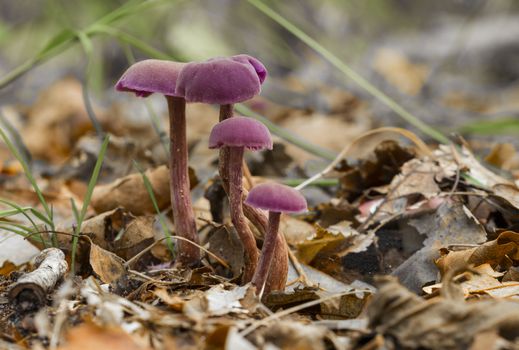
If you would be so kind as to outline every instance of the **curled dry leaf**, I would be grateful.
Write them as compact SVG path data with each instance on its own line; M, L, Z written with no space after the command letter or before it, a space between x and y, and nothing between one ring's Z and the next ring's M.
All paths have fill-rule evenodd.
M118 256L113 253L103 249L96 244L92 243L90 247L90 264L93 270L99 277L104 283L112 284L121 278L126 274L126 270L124 265L124 261Z
M473 217L469 215L470 213L463 204L455 202L446 201L434 210L425 212L418 216L408 220L407 224L416 230L416 234L426 237L423 243L423 247L415 253L396 269L393 274L399 277L404 286L414 291L419 292L426 283L436 280L437 273L437 269L433 261L438 258L438 247L440 241L443 244L472 244L475 242L482 242L486 240L486 232Z
M223 284L219 284L212 287L204 293L199 292L192 296L190 300L184 303L183 311L186 316L197 322L201 322L208 317L232 314L247 314L253 312L258 304L255 294L255 288L248 284L244 286L236 286L226 289Z
M119 179L112 183L104 185L96 186L93 193L91 204L98 213L105 212L116 208L121 207L136 215L151 214L156 212L140 173L134 173ZM147 170L145 174L148 178L151 184L159 209L163 210L169 206L170 202L169 179L169 169L164 165L157 168Z
M93 243L104 249L114 253L124 259L127 260L135 255L154 242L156 232L154 216L135 216L120 208L118 208L93 217L83 222L81 229L82 234L88 236ZM80 238L78 253L80 263L87 260L88 248L88 244L86 240ZM72 235L57 235L59 245L65 251L70 251ZM62 228L58 227L58 230L72 234L73 232L72 227ZM38 247L42 245L35 242Z
M366 250L368 246L372 244L374 237L373 231L368 234L361 234L351 226L351 222L343 221L330 226L325 229L316 224L316 233L311 237L304 241L297 244L297 255L301 262L308 264L320 253L328 257L333 256L341 257L351 253L360 252Z
M443 276L446 272L454 269L458 270L470 265L478 266L484 264L488 264L493 267L500 265L506 265L510 261L515 262L519 262L519 233L511 231L505 231L500 234L497 239L484 243L477 247L459 251L450 251L444 248L440 250L442 256L436 260L436 264Z
M387 276L379 279L378 283L380 287L379 291L372 299L367 311L371 327L393 345L387 344L387 347L395 346L413 349L420 348L444 350L467 348L472 342L475 336L483 331L495 330L505 338L511 341L517 337L516 329L519 325L519 302L497 299L466 302L441 297L426 301L401 286L394 277Z

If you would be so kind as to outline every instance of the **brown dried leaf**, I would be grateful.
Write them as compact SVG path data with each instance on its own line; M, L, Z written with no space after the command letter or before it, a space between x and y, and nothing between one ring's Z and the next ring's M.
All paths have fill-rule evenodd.
M411 95L415 95L419 93L423 85L429 74L430 69L425 65L412 62L400 52L389 48L383 48L378 50L375 57L374 66L375 70L384 77L387 81L401 92Z
M486 232L465 207L459 203L446 201L435 210L422 213L420 216L412 218L407 224L416 229L417 233L426 237L422 248L415 253L395 270L393 274L399 277L401 282L408 288L418 293L427 282L435 281L438 272L437 268L434 264L434 260L438 258L438 245L457 244L472 244L475 242L481 242L486 240Z
M83 135L92 130L92 125L84 106L82 91L82 87L79 81L73 78L66 78L53 84L41 94L36 102L29 111L27 125L20 131L25 144L33 156L53 162L60 162L67 158L78 139ZM100 114L99 109L95 113Z
M497 144L493 146L489 154L485 157L485 161L488 163L506 170L510 170L517 156L516 150L513 144L509 143L503 144Z
M519 303L508 299L477 300L470 302L466 302L444 298L438 298L426 301L402 287L394 277L387 276L379 279L380 290L372 299L367 311L371 326L380 334L384 335L389 343L394 338L400 347L413 349L418 348L437 349L447 350L465 348L469 346L476 335L483 331L495 330L505 338L515 338L516 334L515 330L519 325Z
M121 206L135 215L151 214L156 212L154 208L143 181L141 174L135 173L119 179L112 183L105 185L96 186L93 193L91 204L98 213L109 211ZM159 209L164 210L170 203L169 178L169 169L164 165L157 168L147 170L145 173L151 184Z
M511 231L505 231L500 234L497 239L485 243L477 247L460 251L450 251L446 249L441 250L442 256L435 262L443 276L448 271L454 269L458 270L470 265L478 266L486 263L493 267L501 264L511 258L514 262L519 261L519 233Z
M152 350L148 346L138 345L132 338L132 337L119 328L113 327L101 327L92 323L86 323L70 330L66 336L67 341L65 345L59 347L58 350L97 350L101 349L122 350Z
M90 265L94 271L104 283L110 284L118 280L126 274L126 269L124 265L124 260L112 253L103 249L96 244L92 243L90 249Z
M18 267L10 261L9 260L5 260L0 268L0 275L3 276L7 276L12 272L16 270L17 270Z

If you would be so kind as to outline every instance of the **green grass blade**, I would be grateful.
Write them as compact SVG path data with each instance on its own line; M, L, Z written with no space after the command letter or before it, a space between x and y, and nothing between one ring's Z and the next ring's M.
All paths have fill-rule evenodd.
M30 211L34 216L46 224L50 226L52 225L52 221L43 213L34 208L31 208Z
M21 210L15 209L0 210L0 218L4 218L19 214L20 214L20 211L27 211L31 209L30 207L22 207Z
M173 240L172 240L170 231L168 230L167 225L158 205L151 183L149 179L138 163L134 161L134 165L141 175L145 186L159 219L163 232L166 237L166 241L169 248L173 256L175 255L174 246Z
M60 32L50 39L48 43L34 56L15 68L6 75L0 79L0 90L36 66L44 62L55 55L64 51L72 45L75 39L75 35L73 31L68 29L65 29Z
M72 241L71 264L71 273L74 273L77 248L79 235L81 231L81 227L90 203L93 191L98 179L104 159L109 142L109 136L107 135L104 139L100 149L99 154L94 167L90 180L88 184L83 203L83 205L80 212L78 214L75 204L72 200L73 205L73 209L75 212L75 216L77 216L76 223L76 231Z
M24 230L20 230L11 226L5 225L4 223L0 223L0 229L2 229L6 231L14 233L25 238L29 237L31 233L29 232L25 232ZM34 240L39 241L39 237Z
M27 72L35 67L67 49L79 40L76 32L70 29L64 29L52 37L44 47L36 54L31 58L15 68L6 75L0 79L0 89L1 89ZM96 27L99 26L114 24L121 20L140 13L161 3L166 3L166 0L149 0L145 1L139 0L134 1L129 1L120 6L86 28L83 32L88 36L92 35L96 33Z
M37 225L31 217L31 216L26 213L26 211L24 211L22 207L11 201L6 199L0 198L0 203L11 207L16 210L22 215L27 218L30 223L32 224L35 231L38 231L39 229ZM36 210L33 208L28 209L32 212L32 210ZM47 247L47 245L44 246Z
M16 148L20 151L20 155L24 158L24 160L30 167L32 162L32 157L22 138L20 134L12 124L0 113L0 121Z
M323 46L292 23L280 15L260 0L246 0L252 5L276 22L303 42L309 47L315 51L359 86L367 92L376 98L387 106L403 119L433 139L441 143L448 144L450 143L449 139L440 132L426 124L406 110L394 100L377 88L364 78L352 69L334 54Z
M494 120L482 120L466 124L460 127L459 131L463 133L471 133L483 135L510 134L515 134L519 133L519 121L518 117L507 117L505 118L501 118Z
M52 220L53 215L44 197L42 192L36 182L28 165L23 158L14 145L10 140L5 133L1 127L0 129L0 135L8 147L10 151L20 163L24 171L26 177L30 183L46 213L46 217L51 228L54 232L54 224Z
M93 57L93 50L94 50L92 41L88 35L81 31L77 31L77 36L85 53L87 57L87 60L85 73L85 77L82 83L82 96L85 109L90 120L93 125L97 135L101 138L104 133L102 128L92 106L88 90L89 88L89 81L90 73L92 65Z
M161 51L156 49L152 46L132 35L113 27L102 25L97 25L94 32L103 33L116 38L121 41L130 45L140 50L144 53L154 58L167 60L169 59L173 59L173 57Z

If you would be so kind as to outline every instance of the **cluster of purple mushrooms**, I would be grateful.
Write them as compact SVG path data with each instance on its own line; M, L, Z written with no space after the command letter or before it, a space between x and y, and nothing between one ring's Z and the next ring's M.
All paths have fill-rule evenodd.
M188 154L186 136L186 101L220 105L219 123L214 126L209 137L209 148L219 148L219 173L223 187L229 198L231 220L244 248L244 266L241 278L243 284L251 282L257 289L267 292L285 289L288 269L288 249L284 238L278 232L281 213L297 213L306 211L307 204L305 199L297 190L274 182L257 185L247 194L242 185L243 173L242 169L244 150L272 150L272 138L266 126L257 120L235 115L233 105L250 99L258 94L267 75L264 65L257 59L248 55L238 55L230 57L215 58L204 62L183 63L161 60L144 60L133 65L125 72L116 85L116 90L134 92L137 96L146 97L154 93L163 94L167 99L170 122L170 173L171 201L175 234L186 239L178 241L176 263L185 266L197 266L200 262L200 250L197 245L199 241L191 202L188 169ZM246 218L265 236L260 257L255 239ZM268 218L264 215L263 209L269 212Z

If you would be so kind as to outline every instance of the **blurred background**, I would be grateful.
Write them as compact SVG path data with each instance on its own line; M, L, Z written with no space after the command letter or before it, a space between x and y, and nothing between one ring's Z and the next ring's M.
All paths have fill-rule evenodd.
M48 87L64 78L72 78L85 89L92 105L107 108L117 101L130 101L132 97L114 92L113 85L128 66L136 60L152 57L187 61L244 53L259 57L271 72L260 101L249 107L326 149L341 150L347 137L380 125L390 125L414 128L329 60L297 37L298 33L314 39L349 69L360 74L373 86L383 91L416 118L448 135L455 133L485 141L506 140L514 143L519 129L519 2L512 0L429 1L393 0L346 1L330 0L289 0L279 1L199 0L183 1L167 0L130 1L102 0L80 1L50 0L1 0L0 5L0 104L30 107ZM109 109L99 112L101 120L114 111ZM158 113L164 111L162 104L157 102ZM267 6L269 13L260 10L260 6ZM288 29L280 21L290 22ZM131 107L127 115L136 114ZM328 140L321 136L332 133Z

